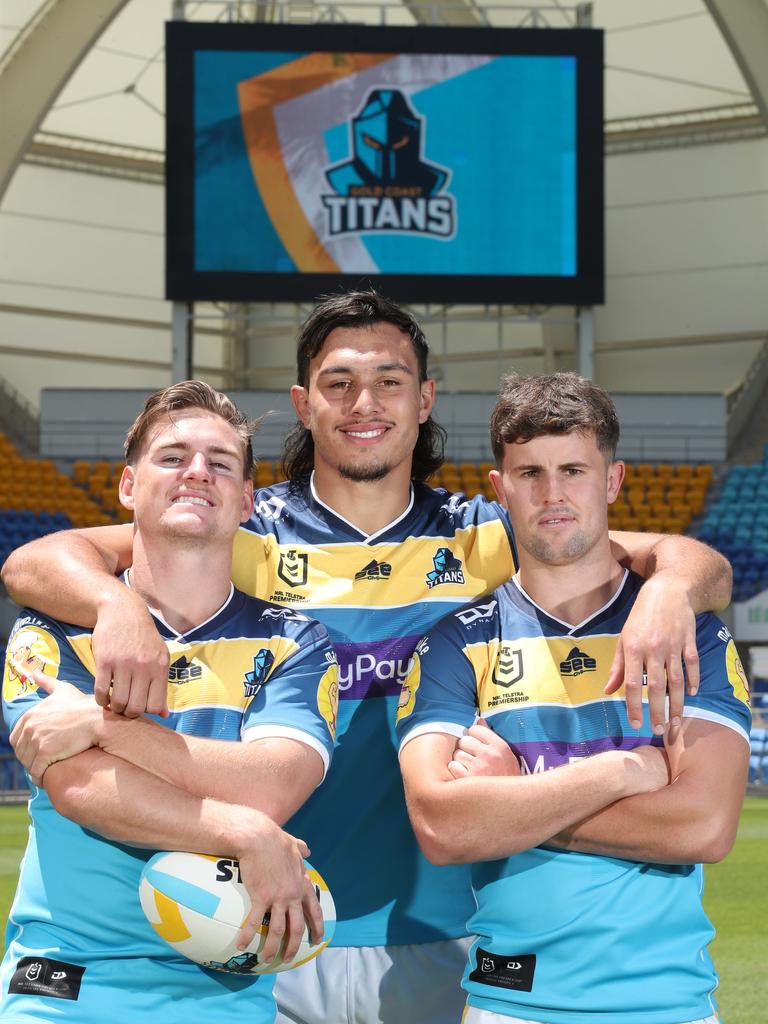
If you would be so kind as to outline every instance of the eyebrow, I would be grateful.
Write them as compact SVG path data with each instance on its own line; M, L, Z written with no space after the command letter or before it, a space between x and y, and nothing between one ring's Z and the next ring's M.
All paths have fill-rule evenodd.
M389 372L398 371L406 374L413 375L413 371L407 364L400 362L393 362L379 365L373 368L374 372ZM353 374L361 369L343 365L338 365L325 368L318 373L318 377L342 374Z
M189 451L192 447L188 442L182 441L174 441L159 446L155 451L162 452L173 450ZM227 455L233 458L237 458L239 454L238 449L218 445L214 445L205 449L206 453Z
M579 468L588 468L589 463L576 460L558 464L556 468L558 469ZM520 471L539 470L544 468L542 464L525 464L514 467L516 471Z

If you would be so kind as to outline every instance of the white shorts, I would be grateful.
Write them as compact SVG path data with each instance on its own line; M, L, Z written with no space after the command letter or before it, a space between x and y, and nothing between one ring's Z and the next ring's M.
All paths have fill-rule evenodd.
M459 1021L466 998L460 984L472 939L466 938L422 944L379 947L330 947L306 964L277 976L274 994L278 1004L277 1024L452 1024Z
M467 1006L461 1019L461 1024L546 1024L546 1022L529 1020L500 1014L494 1012ZM716 1015L694 1021L680 1022L680 1024L722 1024L719 1017Z

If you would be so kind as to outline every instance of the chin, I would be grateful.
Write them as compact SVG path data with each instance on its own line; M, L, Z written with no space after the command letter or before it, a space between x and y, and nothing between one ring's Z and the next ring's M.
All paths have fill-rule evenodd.
M392 468L389 464L379 463L364 465L341 465L337 466L338 473L345 479L355 482L373 482L384 478L391 472Z

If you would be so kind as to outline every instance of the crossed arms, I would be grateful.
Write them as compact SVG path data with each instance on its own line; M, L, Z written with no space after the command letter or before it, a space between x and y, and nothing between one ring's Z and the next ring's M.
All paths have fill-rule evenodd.
M256 739L250 742L216 741L177 733L144 719L128 720L103 709L73 686L34 671L35 682L51 694L19 719L10 736L14 749L36 784L43 784L57 812L110 840L153 849L178 849L237 858L253 909L241 932L239 942L242 949L253 939L267 909L271 920L262 956L269 961L286 938L285 959L293 958L303 933L305 918L317 942L323 933L322 916L302 862L309 852L304 842L283 831L278 825L293 814L322 779L324 766L317 750L291 738Z

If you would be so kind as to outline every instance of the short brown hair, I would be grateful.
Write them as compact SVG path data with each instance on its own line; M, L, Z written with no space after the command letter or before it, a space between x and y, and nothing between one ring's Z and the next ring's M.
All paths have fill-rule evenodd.
M537 376L509 375L502 382L497 401L491 414L490 431L492 450L498 466L502 463L505 444L528 441L537 437L574 431L594 434L598 449L610 459L614 459L619 439L620 427L614 403L607 392L592 381L575 373L560 372L554 374Z
M196 408L216 414L233 427L241 444L243 459L243 479L250 479L254 465L251 437L258 423L249 419L228 396L215 390L205 382L198 380L190 380L171 385L152 394L146 401L143 409L127 432L124 447L126 461L133 466L141 453L149 433L159 420L167 416L173 421L173 413Z

